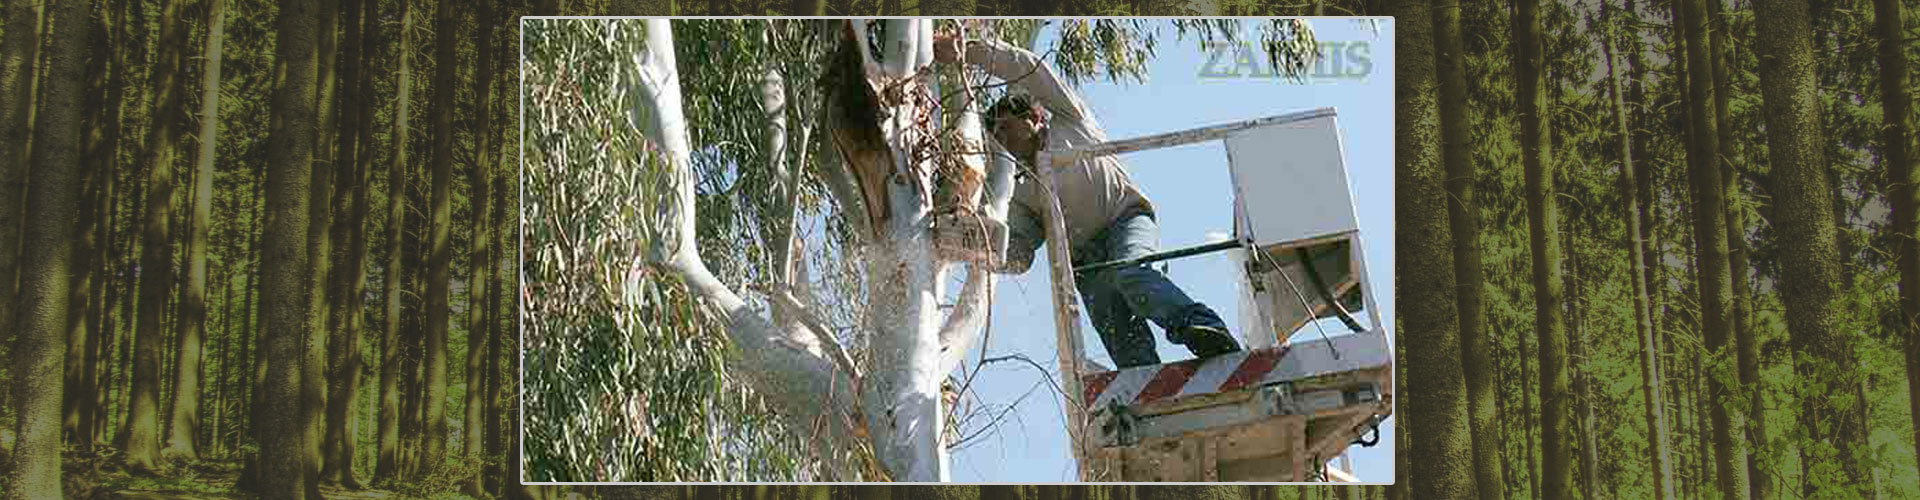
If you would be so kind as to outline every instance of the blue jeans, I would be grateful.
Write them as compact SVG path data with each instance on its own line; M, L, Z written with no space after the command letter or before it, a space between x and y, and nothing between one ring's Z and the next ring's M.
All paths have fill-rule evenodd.
M1215 311L1193 300L1161 272L1144 264L1077 274L1076 284L1086 306L1088 314L1110 357L1120 368L1161 363L1146 321L1151 320L1169 333L1189 326L1226 327ZM1085 247L1072 249L1075 266L1143 256L1157 252L1159 232L1156 220L1151 213L1143 212L1121 217L1093 237Z

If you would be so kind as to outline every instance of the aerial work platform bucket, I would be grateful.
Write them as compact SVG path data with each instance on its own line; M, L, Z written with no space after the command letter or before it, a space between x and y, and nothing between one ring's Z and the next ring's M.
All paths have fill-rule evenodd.
M1056 292L1062 370L1077 376L1067 377L1070 427L1083 481L1352 481L1352 474L1326 465L1354 445L1371 446L1378 438L1378 424L1392 413L1393 355L1368 284L1359 230L1334 109L1320 109L1041 153L1046 172L1079 159L1217 140L1224 142L1232 175L1234 232L1232 241L1170 251L1143 258L1082 266L1080 270L1142 263L1222 250L1237 251L1245 320L1236 331L1248 349L1240 353L1115 370L1084 366L1071 295ZM1055 267L1056 291L1071 275ZM1064 246L1048 251L1066 255Z

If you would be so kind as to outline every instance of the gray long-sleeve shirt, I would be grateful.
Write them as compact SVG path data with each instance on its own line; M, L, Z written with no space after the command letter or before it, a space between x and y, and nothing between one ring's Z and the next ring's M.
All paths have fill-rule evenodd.
M1066 149L1108 140L1089 107L1033 52L996 40L974 40L967 44L966 61L981 66L986 72L1024 91L1050 112L1044 146L1052 150ZM1122 163L1112 155L1081 159L1073 164L1056 170L1056 186L1071 249L1080 249L1102 230L1121 217L1142 212L1151 214L1155 209L1129 177ZM1006 262L1002 272L1022 273L1030 267L1034 252L1044 240L1044 215L1050 207L1038 180L1023 175L1015 188L1008 212L1009 238Z

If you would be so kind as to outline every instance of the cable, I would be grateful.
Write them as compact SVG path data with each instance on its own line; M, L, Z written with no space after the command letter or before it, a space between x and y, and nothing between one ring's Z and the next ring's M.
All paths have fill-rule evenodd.
M1341 358L1338 351L1334 346L1322 325L1316 320L1317 316L1314 312L1312 306L1298 286L1277 262L1263 250L1256 247L1251 252L1255 257L1265 259L1268 265L1272 267L1276 273L1283 277L1307 314L1309 323L1313 324L1327 343L1328 349L1336 361Z
M1351 314L1347 311L1321 276L1315 267L1310 253L1306 247L1299 247L1295 249L1297 258L1301 261L1310 282L1333 309L1339 319L1349 327L1354 333L1364 333L1364 329Z

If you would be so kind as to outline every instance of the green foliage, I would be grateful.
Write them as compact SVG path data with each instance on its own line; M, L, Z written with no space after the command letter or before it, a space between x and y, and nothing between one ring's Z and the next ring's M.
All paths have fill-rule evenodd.
M655 208L665 186L666 169L625 114L631 105L624 57L642 49L638 22L578 21L529 21L526 36L528 56L524 65L528 151L522 210L529 256L521 269L526 279L525 336L526 459L529 477L540 481L791 480L800 469L798 441L774 421L745 385L731 379L725 368L721 325L699 309L680 283L643 264L650 245L666 241Z

